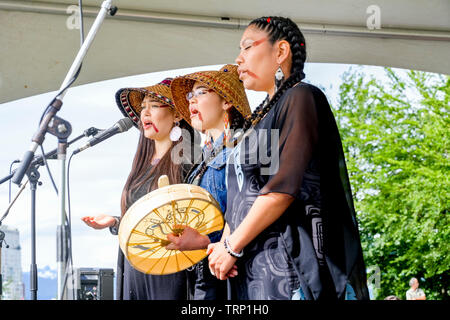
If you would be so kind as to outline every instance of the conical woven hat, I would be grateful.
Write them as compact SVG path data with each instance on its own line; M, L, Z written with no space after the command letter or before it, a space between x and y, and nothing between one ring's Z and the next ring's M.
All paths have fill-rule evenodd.
M186 98L186 94L192 90L193 86L196 81L200 82L209 88L214 90L217 94L234 107L244 116L244 118L250 115L251 111L243 85L239 78L237 71L237 65L227 64L218 71L205 71L197 72L183 76L177 77L173 80L170 87L176 110L181 114L184 119L190 123L189 103Z
M137 128L138 125L142 108L141 104L146 95L150 96L162 103L168 105L173 108L175 108L170 87L173 78L167 78L157 84L152 86L137 88L123 88L118 90L116 94L116 103L123 114L131 119Z

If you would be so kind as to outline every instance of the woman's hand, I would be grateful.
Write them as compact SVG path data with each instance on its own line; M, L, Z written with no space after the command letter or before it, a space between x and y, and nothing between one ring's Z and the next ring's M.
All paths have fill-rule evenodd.
M234 265L237 259L229 254L225 248L223 242L218 242L209 245L208 247L207 254L209 254L208 261L209 259L209 266L211 273L221 280L225 280L229 277L233 277L237 275L237 267Z
M95 229L103 229L108 227L112 227L116 223L116 219L113 217L109 215L104 214L100 214L96 216L85 216L80 219L83 221L89 226Z
M179 250L183 251L190 250L197 250L206 249L210 242L209 237L201 234L196 230L190 227L186 226L175 226L175 228L184 228L183 232L178 236L174 234L168 234L167 239L172 242L165 247L165 248L169 250Z

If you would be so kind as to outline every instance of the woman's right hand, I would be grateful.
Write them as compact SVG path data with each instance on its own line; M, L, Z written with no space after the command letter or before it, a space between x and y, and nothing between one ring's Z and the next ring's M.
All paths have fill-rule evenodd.
M210 242L208 236L200 234L197 230L187 226L176 225L175 228L182 228L183 232L179 235L171 234L167 235L167 238L170 242L166 247L167 250L178 250L182 251L191 250L197 250L206 249Z
M104 214L100 214L96 216L85 216L80 219L83 221L89 226L95 229L103 229L108 227L112 227L116 223L116 219L113 217L109 215Z

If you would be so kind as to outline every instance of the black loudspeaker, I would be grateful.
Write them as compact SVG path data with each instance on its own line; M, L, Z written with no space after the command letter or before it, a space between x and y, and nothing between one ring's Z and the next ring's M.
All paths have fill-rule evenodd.
M76 290L76 300L114 300L114 269L84 268L75 268Z

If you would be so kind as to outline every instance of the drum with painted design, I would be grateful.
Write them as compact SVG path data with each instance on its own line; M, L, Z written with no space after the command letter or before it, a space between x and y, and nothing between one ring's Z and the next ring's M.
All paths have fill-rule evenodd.
M217 202L208 191L196 185L184 184L169 185L167 176L161 176L157 183L159 188L145 195L134 203L122 217L119 228L119 239L120 247L126 258L134 268L144 273L159 275L174 273L185 269L197 263L206 257L206 249L188 251L168 250L164 247L169 243L166 236L171 233L178 235L183 232L184 226L188 226L195 229L201 234L206 235L212 232L222 230L224 225L223 215Z

